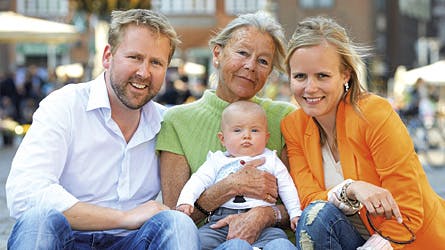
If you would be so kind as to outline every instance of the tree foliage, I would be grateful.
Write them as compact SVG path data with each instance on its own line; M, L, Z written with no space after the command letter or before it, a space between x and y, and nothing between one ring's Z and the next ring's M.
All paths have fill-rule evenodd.
M134 8L151 9L151 0L93 0L74 0L77 10L95 14L102 18L107 18L112 10L125 10Z

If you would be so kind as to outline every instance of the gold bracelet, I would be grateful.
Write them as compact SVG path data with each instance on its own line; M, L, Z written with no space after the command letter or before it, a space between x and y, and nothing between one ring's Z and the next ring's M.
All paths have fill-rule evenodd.
M350 187L348 186L354 182L349 182L344 185L343 186L341 190L340 196L340 200L347 205L354 209L359 209L361 205L360 201L351 199L347 197L347 188Z

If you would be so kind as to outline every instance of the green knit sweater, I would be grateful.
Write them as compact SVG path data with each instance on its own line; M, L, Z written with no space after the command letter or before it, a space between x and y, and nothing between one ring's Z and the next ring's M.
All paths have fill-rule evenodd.
M217 134L220 130L221 113L229 103L217 97L213 90L206 90L202 98L192 103L175 106L167 110L164 117L161 130L157 138L157 144L156 149L159 151L166 151L185 156L193 174L205 161L209 151L225 150L218 139ZM253 97L251 101L260 104L266 112L269 131L271 135L267 145L269 149L276 150L279 156L285 143L280 130L280 123L283 117L297 108L290 103L275 101L268 99Z

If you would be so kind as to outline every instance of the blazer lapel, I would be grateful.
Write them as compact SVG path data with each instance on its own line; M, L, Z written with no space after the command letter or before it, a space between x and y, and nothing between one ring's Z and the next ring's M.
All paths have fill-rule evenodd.
M340 156L340 160L343 172L344 179L357 179L358 177L356 168L354 152L354 148L349 144L347 139L348 133L354 133L353 129L348 129L349 125L354 126L354 122L358 122L353 118L357 116L350 112L355 112L351 105L347 104L343 101L341 101L338 108L337 113L336 126L338 147Z
M308 157L307 156L309 166L314 174L314 176L317 180L319 185L325 189L324 173L323 168L322 156L320 142L320 137L317 126L311 117L309 118L307 127L305 132L304 143L304 147L307 151Z

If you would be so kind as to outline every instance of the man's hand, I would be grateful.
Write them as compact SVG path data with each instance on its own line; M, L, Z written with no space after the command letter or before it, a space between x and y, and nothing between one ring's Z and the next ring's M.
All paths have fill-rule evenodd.
M188 204L182 204L176 207L177 212L178 211L180 211L188 215L188 217L189 215L190 217L194 210L194 207Z
M168 207L154 200L151 200L144 203L133 209L124 212L123 223L123 227L130 230L139 228L149 219L156 214L164 210L169 210Z
M153 216L161 211L170 209L169 208L153 200L150 200L128 211L124 211L95 205L83 202L79 202L70 208L63 212L65 216L74 230L87 231L109 230L113 229L122 228L131 230L140 228L145 222Z

